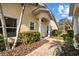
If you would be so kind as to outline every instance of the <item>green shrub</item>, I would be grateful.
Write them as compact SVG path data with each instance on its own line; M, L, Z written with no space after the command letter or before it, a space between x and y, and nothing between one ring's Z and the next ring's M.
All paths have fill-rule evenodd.
M66 39L67 34L62 34L61 37L63 37L63 40L67 40Z
M40 33L38 32L21 32L23 33L19 33L19 37L18 42L19 43L25 44L32 43L39 40L40 38Z
M77 34L76 35L75 37L79 48L79 33Z
M56 30L52 30L51 35L52 36L58 36L59 35L59 31L55 29Z
M66 37L65 42L68 46L72 46L73 42L72 37Z
M72 32L71 30L68 30L66 34L62 34L61 37L63 37L63 39L68 46L72 46L73 40L72 41L73 37Z
M68 37L69 36L73 38L73 30L67 30Z
M3 36L4 35L0 34L0 50L4 50L4 43Z

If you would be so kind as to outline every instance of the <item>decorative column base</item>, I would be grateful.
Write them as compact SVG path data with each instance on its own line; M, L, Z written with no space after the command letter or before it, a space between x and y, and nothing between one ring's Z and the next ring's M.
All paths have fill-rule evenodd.
M48 29L48 37L50 37L50 22L49 20Z
M50 37L50 35L47 36Z

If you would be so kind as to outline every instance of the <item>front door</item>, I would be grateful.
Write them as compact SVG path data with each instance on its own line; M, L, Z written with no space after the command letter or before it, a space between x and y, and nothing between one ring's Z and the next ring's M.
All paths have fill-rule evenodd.
M41 31L41 36L44 37L47 35L47 24L46 24L42 22Z

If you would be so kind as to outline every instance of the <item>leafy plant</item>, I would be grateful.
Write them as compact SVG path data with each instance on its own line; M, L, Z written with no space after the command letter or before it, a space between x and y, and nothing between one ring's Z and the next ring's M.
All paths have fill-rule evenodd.
M4 50L4 43L3 36L4 35L0 34L0 50Z
M51 35L52 36L58 36L59 32L59 31L55 29L56 30L52 30Z
M68 36L69 36L73 38L73 33L74 35L73 30L67 30Z
M40 34L39 32L21 32L23 33L19 33L19 38L18 43L26 44L31 43L32 43L39 40Z
M63 30L63 26L67 25L66 26L66 29L65 30L71 29L72 27L72 21L67 18L62 18L64 19L60 19L58 23L60 31L61 30Z
M75 37L79 48L79 33L77 34L76 35Z
M72 41L73 37L73 31L71 30L67 30L67 33L66 34L62 34L61 37L63 37L63 39L68 46L72 46L73 40Z

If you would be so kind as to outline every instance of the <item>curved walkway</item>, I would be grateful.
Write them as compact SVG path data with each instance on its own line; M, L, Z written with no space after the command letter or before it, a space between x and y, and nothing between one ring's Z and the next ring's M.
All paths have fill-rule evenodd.
M60 47L63 42L64 41L60 40L49 38L44 38L50 41L49 42L43 45L32 52L29 54L25 56L52 56L59 55L62 50L61 51L61 47Z

